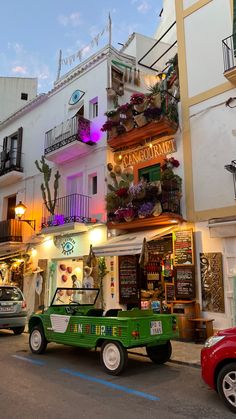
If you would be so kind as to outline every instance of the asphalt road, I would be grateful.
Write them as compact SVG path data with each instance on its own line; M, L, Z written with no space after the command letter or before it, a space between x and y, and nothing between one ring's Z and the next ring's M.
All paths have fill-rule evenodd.
M46 353L42 355L33 355L30 351L28 345L28 334L16 336L9 331L1 331L0 336L0 419L69 419L73 418L114 419L141 419L155 418L168 419L235 418L235 416L225 408L215 392L207 388L201 379L200 369L176 364L170 362L162 366L154 365L148 358L130 355L128 365L124 373L120 376L114 377L106 374L102 369L99 359L99 352L89 351L49 343Z

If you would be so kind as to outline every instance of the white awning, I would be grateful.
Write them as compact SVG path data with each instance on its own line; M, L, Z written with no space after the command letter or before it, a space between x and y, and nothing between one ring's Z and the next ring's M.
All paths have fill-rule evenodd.
M93 250L96 256L114 256L129 255L140 254L141 252L144 237L148 241L157 239L174 231L175 227L171 226L167 227L153 230L142 231L134 233L130 233L121 235L108 240L104 243L98 246L94 246Z

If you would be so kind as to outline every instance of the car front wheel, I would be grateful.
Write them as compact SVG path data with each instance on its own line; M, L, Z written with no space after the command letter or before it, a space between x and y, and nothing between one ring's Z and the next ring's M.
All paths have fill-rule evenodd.
M146 347L147 354L148 356L152 361L153 362L158 364L162 364L166 362L170 359L172 352L172 348L171 343L169 340L167 343L163 345L159 345Z
M229 364L224 366L220 371L217 378L217 390L219 394L219 395L224 402L227 407L233 412L236 413L236 362L233 362Z
M23 326L18 326L20 327L16 327L12 328L13 331L15 335L19 335L23 333L25 329L25 327Z
M33 353L37 354L41 354L45 352L47 345L47 341L45 337L44 332L41 326L40 325L36 325L32 330L30 334L29 341L30 348Z
M117 375L121 373L124 369L127 363L128 358L127 353L127 351L119 342L105 341L102 346L101 351L101 362L106 372L112 375Z

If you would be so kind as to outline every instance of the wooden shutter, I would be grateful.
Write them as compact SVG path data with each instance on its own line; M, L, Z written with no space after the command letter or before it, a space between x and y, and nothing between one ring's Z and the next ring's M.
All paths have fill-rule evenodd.
M23 129L21 126L18 130L17 141L17 148L16 163L16 167L20 168L21 166L21 155L22 145Z

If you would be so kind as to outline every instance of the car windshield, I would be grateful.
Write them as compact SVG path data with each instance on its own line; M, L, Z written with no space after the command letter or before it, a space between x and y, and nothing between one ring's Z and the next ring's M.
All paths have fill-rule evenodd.
M0 287L0 301L21 301L23 300L23 296L21 292L18 288L14 287Z
M95 288L57 288L51 304L53 306L58 305L56 306L63 305L94 305L98 296L99 292L99 289Z

